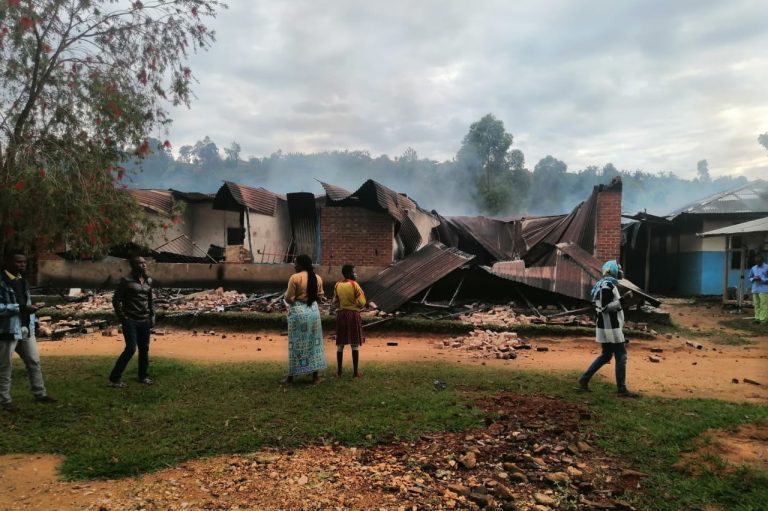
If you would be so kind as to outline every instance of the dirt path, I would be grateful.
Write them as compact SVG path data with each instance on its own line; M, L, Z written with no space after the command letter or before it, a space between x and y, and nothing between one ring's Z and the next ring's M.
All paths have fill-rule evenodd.
M55 474L60 458L47 455L30 456L14 455L0 456L0 510L74 510L113 511L123 509L165 510L208 509L282 509L283 503L293 509L307 509L300 497L306 488L326 500L320 509L405 509L404 505L418 504L417 509L434 508L419 496L427 491L424 478L398 475L399 490L386 485L372 489L344 468L360 455L348 449L333 454L338 474L329 479L316 460L328 458L329 453L313 448L282 454L280 471L249 458L227 456L189 462L178 467L132 479L78 483L59 482ZM656 340L631 341L628 381L631 388L648 394L670 397L704 397L743 402L768 403L768 337L749 337L755 343L747 346L719 346L716 336L693 338L703 346L701 350L688 346L684 337L660 335ZM387 363L404 361L453 363L548 371L582 371L599 352L592 338L528 338L534 350L518 352L517 360L482 359L477 352L441 347L448 335L388 334L371 332L363 348L362 363L374 362ZM238 332L218 331L212 335L178 329L153 337L152 357L169 357L204 363L287 360L287 338L278 332ZM104 355L117 356L123 345L121 336L106 337L96 333L76 338L39 344L44 364L48 356ZM734 317L715 308L683 305L672 307L673 320L691 329L721 330L724 335L733 333L720 327L717 321ZM440 501L440 509L463 508L467 499L448 492L432 496ZM386 458L390 475L401 461L406 469L408 458ZM335 364L333 342L325 344L329 365ZM613 382L611 366L602 369L600 377ZM651 348L663 348L656 363L650 360ZM534 488L517 496L532 503ZM743 383L744 378L763 383L759 386ZM549 351L537 352L536 347L548 347ZM232 471L240 474L239 484ZM327 487L331 493L320 492Z
M661 336L655 340L631 341L627 383L634 390L667 397L700 397L749 402L768 402L768 338L752 338L756 344L744 346L718 346L715 337L694 339L704 347L698 350L687 345L685 337ZM480 357L477 352L460 349L441 348L446 335L370 333L363 347L361 362L439 362L506 367L511 370L526 369L564 371L583 371L599 352L599 347L592 338L556 338L536 337L528 338L534 349L529 351L519 351L517 360L500 360ZM257 361L283 362L287 359L287 339L278 332L255 332L249 333L218 331L213 335L177 330L154 336L151 348L152 357L169 357L205 363ZM106 337L96 333L62 341L39 343L41 356L106 355L117 357L124 344L120 336ZM326 343L326 353L329 367L335 367L335 346L329 338ZM613 382L612 366L605 366L599 376ZM742 382L744 378L764 384L760 386L731 382L735 378ZM662 353L653 354L661 362L651 362L651 348L662 348ZM547 347L550 351L538 352L536 347ZM394 341L398 346L387 346Z

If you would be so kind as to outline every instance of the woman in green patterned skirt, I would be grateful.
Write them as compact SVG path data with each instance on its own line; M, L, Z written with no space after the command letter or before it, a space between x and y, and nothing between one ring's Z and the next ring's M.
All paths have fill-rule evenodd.
M324 296L322 280L314 271L311 258L307 255L301 255L296 258L295 268L297 272L290 277L285 295L285 300L289 305L288 318L289 366L287 382L292 382L295 375L312 373L312 380L315 385L320 382L319 371L327 366L324 350L321 321L317 301Z

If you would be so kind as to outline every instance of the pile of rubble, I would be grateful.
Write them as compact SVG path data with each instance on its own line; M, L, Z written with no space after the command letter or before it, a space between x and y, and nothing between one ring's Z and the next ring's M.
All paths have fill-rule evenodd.
M525 314L511 305L478 306L474 305L472 311L460 315L460 320L464 323L482 327L487 325L500 326L510 326L546 323L551 324L589 326L594 326L594 321L589 315L581 314L559 314L553 317L548 317L542 314Z
M369 447L345 447L337 443L290 450L266 449L258 453L205 459L186 462L173 471L148 475L136 480L128 480L124 489L105 495L91 509L158 511L168 509L277 509L468 510L509 511L516 510L552 511L564 509L634 511L635 507L623 501L642 487L646 474L629 469L620 460L607 456L593 445L592 437L580 429L580 423L590 415L585 406L541 395L531 396L503 393L478 404L486 411L485 426L460 433L435 433L410 441L390 439Z
M184 312L207 311L223 312L227 310L252 311L271 313L285 311L285 305L282 299L283 294L278 292L253 294L249 295L235 291L226 291L222 287L212 290L207 290L186 294L177 293L172 297L160 298L156 301L158 310L169 312Z
M105 320L63 320L55 321L49 316L38 317L38 323L37 336L41 338L60 339L68 335L92 333L104 329L108 322Z
M216 289L193 292L184 294L178 290L156 290L155 305L156 310L170 313L199 312L205 311L214 312L223 312L227 310L254 311L270 313L275 312L281 312L285 310L281 292L265 293L256 293L249 295L235 291L226 291L221 287ZM95 294L85 294L69 303L54 306L58 310L69 312L112 312L112 301L113 291Z
M475 311L460 315L460 320L465 323L481 326L485 325L504 326L509 326L527 324L531 324L536 317L522 314L517 312L510 306L494 306Z
M488 330L473 330L466 336L436 341L436 348L441 349L453 349L470 351L475 358L492 358L510 360L517 358L516 351L533 349L531 345L519 337L516 332L496 332ZM547 347L535 348L540 351L548 351Z
M156 291L155 300L156 311L174 315L188 313L238 311L272 313L283 313L287 310L283 298L283 292L272 292L247 294L234 291L226 291L220 287L216 289L183 293L179 290L171 290L161 289ZM95 294L88 293L76 298L71 302L54 306L58 310L72 313L85 312L109 312L113 311L112 302L113 291ZM362 313L364 317L390 317L395 315L378 310L372 302L367 309ZM330 310L330 299L320 303L320 310L322 314L328 314Z

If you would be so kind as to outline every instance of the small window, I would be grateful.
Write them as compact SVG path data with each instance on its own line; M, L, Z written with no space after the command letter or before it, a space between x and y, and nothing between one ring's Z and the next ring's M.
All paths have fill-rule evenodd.
M245 237L245 228L227 228L227 245L243 245Z

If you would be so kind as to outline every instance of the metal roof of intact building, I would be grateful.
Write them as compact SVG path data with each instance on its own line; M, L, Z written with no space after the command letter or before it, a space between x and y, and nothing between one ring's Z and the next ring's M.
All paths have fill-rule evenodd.
M698 215L719 214L762 213L768 213L768 181L757 180L741 187L709 196L703 199L689 204L672 212L667 216L671 219L683 214L694 214Z

